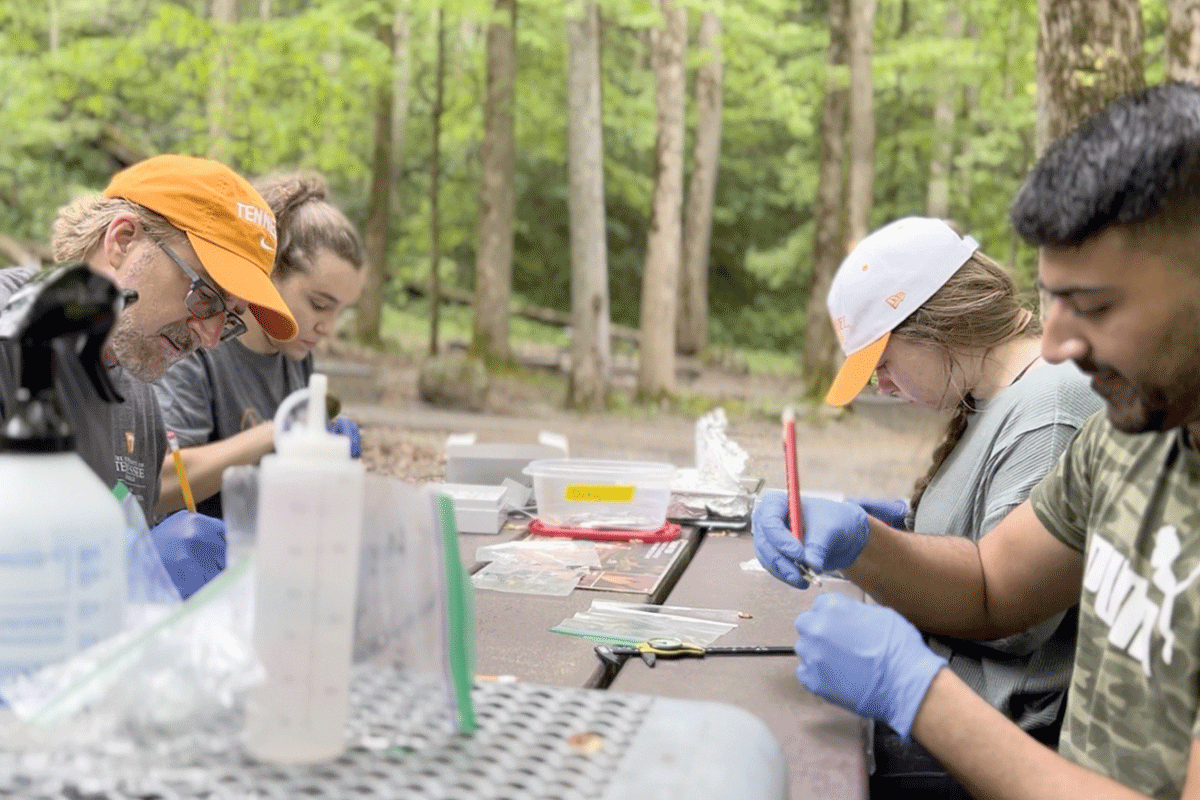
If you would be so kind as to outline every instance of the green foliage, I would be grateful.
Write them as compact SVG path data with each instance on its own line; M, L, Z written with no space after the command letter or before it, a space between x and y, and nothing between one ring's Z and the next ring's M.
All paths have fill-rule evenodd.
M218 31L207 17L208 0L58 0L58 50L50 52L50 14L45 3L0 3L0 65L7 82L0 106L0 233L44 241L55 209L77 192L98 190L127 159L157 152L211 153L209 99L219 53L227 59L228 159L248 175L306 166L325 172L341 205L360 223L366 218L377 87L392 79L392 57L376 38L377 26L390 23L401 0L272 0L272 19L246 18ZM817 0L686 0L693 33L704 10L721 17L724 72L723 137L710 258L711 333L714 346L774 348L790 364L803 341L810 269L828 39L826 3ZM873 227L903 215L923 214L934 137L933 106L943 80L952 80L958 102L950 214L996 258L1014 263L1028 285L1033 273L1033 252L1012 244L1006 209L1032 158L1037 12L1035 0L978 0L953 5L964 15L967 35L949 41L944 17L953 0L878 0L873 68L877 136ZM439 276L452 287L469 290L473 282L488 24L499 21L492 0L406 0L410 67L404 150L399 152L389 255L389 302L403 304L403 283L430 279L431 139L435 69L435 10L441 8L446 52L439 174ZM566 157L566 63L564 4L558 0L519 0L517 17L515 290L518 301L565 310L571 306ZM660 21L653 0L601 0L604 161L612 315L618 323L636 326L653 178L654 86L649 53L649 30ZM1147 80L1161 80L1165 10L1146 0ZM447 336L470 322L460 309L443 318ZM688 171L695 120L694 84L689 80ZM687 65L692 75L704 56L693 49Z

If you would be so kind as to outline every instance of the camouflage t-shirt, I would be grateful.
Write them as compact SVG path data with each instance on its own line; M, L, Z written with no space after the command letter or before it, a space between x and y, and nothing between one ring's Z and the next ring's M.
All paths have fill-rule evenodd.
M1180 428L1157 434L1129 435L1115 430L1101 413L1088 420L1053 472L1031 494L1032 509L1050 532L1085 555L1076 656L1059 751L1065 757L1154 798L1179 798L1185 778L1189 749L1200 731L1200 454Z

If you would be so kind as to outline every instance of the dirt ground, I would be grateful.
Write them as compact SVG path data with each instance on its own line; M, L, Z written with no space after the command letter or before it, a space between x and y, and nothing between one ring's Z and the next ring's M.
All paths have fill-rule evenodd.
M797 437L802 485L806 489L840 491L852 496L907 496L916 477L924 472L945 420L884 398L862 397L845 413L799 402L803 388L794 379L746 375L743 371L718 367L690 368L680 376L679 394L687 399L677 405L696 411L632 406L598 415L564 411L565 377L553 366L516 375L493 376L485 412L476 413L436 407L420 401L417 391L418 358L410 355L391 355L336 341L317 355L317 369L329 373L331 390L343 400L343 413L361 424L364 460L370 469L418 483L442 479L445 470L443 448L448 434L474 432L479 442L535 442L539 431L548 430L567 437L571 457L667 461L679 467L693 467L695 419L708 408L721 406L729 417L727 436L749 453L746 477L764 477L767 487L784 485L779 416L785 403L798 405ZM634 375L627 366L616 373L616 392L631 397ZM527 360L554 365L553 353Z

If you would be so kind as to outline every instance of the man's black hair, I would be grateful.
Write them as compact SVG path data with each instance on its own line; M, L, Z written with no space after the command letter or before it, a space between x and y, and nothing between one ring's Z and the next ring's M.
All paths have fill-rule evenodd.
M1072 246L1080 244L1111 225L1195 231L1200 233L1200 86L1181 83L1165 83L1118 99L1048 148L1035 165L1010 207L1010 220L1018 235L1034 246Z

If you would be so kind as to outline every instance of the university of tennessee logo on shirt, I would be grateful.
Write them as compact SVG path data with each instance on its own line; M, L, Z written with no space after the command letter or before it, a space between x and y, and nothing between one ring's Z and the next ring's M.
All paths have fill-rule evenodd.
M134 433L131 431L125 431L125 441L127 452L131 455L134 451L136 443Z

